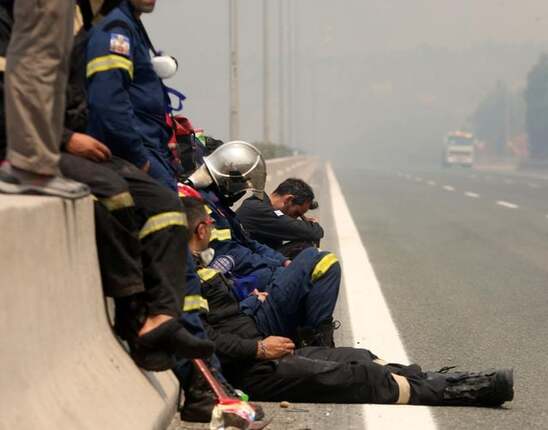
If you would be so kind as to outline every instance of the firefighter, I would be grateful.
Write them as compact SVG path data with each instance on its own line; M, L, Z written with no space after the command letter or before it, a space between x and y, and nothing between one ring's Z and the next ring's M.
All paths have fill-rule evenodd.
M252 196L245 200L236 212L242 223L252 238L278 251L289 258L293 258L302 250L313 246L318 247L320 241L324 235L323 229L316 219L305 215L310 209L318 209L318 204L314 199L314 193L310 185L300 179L294 178L288 178L278 185L270 196L266 196L262 199Z
M261 154L255 147L245 142L235 141L226 143L204 159L204 163L188 178L187 183L199 191L206 203L215 222L215 227L212 233L211 246L217 256L223 256L222 260L214 261L213 265L225 266L229 264L229 270L243 282L251 282L260 290L264 290L279 272L291 263L288 258L271 248L251 239L230 207L248 191L252 191L262 198L266 179L266 166Z
M150 54L152 47L142 23L139 18L142 13L151 13L154 8L154 2L143 0L122 0L119 6L115 8L91 31L87 48L87 66L89 117L88 131L90 135L106 144L114 154L130 162L172 190L176 191L178 167L168 147L168 142L173 131L166 121L169 99L165 88L159 75L159 69L154 67ZM176 64L171 63L172 73L176 71Z
M209 247L214 221L208 216L206 221L189 226L194 235L189 243L198 267L198 273L203 285L231 285L239 302L239 308L243 314L253 318L262 333L293 338L300 346L311 345L334 346L333 335L334 325L332 316L337 301L340 283L340 267L334 254L312 248L303 251L288 268L284 269L265 289L260 291L252 286L245 288L238 282L234 283L230 271L219 269L211 265L212 255ZM195 212L205 211L203 200L187 197L183 199L186 209L194 214L194 218L198 217ZM219 300L218 297L207 295L206 300Z
M89 3L81 0L75 16L82 17L79 10L84 9L83 19L75 19L75 41L70 59L69 82L67 86L65 120L61 143L60 169L64 175L89 186L95 198L96 238L104 292L116 300L116 331L129 342L132 356L138 365L148 370L166 370L174 366L176 357L201 357L211 355L213 347L211 342L193 337L179 320L186 299L185 294L185 260L188 254L186 220L182 205L176 195L163 187L152 178L129 163L112 155L105 145L85 133L87 124L85 64L86 29L90 27L92 18L105 8L96 7L94 14L90 14ZM0 43L6 43L12 33L7 26L5 31L0 34ZM5 142L5 135L0 132L0 143ZM0 4L0 16L4 10Z
M419 366L387 363L366 349L313 347L296 348L294 342L283 333L271 332L269 327L264 326L258 312L251 316L242 311L233 284L223 276L208 268L201 268L198 272L202 279L202 295L207 299L209 311L202 315L209 335L216 345L216 351L221 361L224 374L230 383L242 388L258 401L277 401L337 403L383 403L387 404L499 406L513 399L513 373L511 369L493 370L482 372L451 372L449 367L436 372L423 372ZM193 233L190 243L194 256L201 260L211 234L211 223L205 210L199 201L192 202L185 201L190 229ZM315 265L303 265L302 277L310 276L314 289L332 271L338 271L338 265L324 256L317 260ZM258 303L259 310L269 305L275 298L273 289L270 294L256 294L253 300ZM277 318L284 318L293 308L292 304L286 302L284 307L277 310ZM294 291L286 291L289 297L298 298ZM297 267L297 258L290 267ZM318 252L312 248L303 252ZM307 311L306 305L302 312L306 315Z

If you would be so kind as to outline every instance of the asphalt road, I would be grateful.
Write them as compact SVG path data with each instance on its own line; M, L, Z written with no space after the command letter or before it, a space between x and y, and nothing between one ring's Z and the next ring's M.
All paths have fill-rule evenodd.
M418 171L403 169L390 171L336 169L337 176L409 356L425 368L436 369L446 365L473 370L492 367L515 367L516 399L505 409L461 408L432 408L439 429L548 429L548 409L546 402L548 369L548 179L530 178L514 174L443 168Z

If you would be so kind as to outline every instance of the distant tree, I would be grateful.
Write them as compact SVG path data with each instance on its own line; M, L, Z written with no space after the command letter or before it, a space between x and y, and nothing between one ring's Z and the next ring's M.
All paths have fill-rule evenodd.
M532 159L548 159L548 54L542 54L538 62L531 70L528 75L527 88L525 92L526 110L526 123L529 145L529 152Z
M502 156L508 148L507 147L513 138L523 133L525 128L525 107L522 91L511 91L504 82L498 81L491 91L483 98L474 112L468 120L476 137L487 144L488 151Z

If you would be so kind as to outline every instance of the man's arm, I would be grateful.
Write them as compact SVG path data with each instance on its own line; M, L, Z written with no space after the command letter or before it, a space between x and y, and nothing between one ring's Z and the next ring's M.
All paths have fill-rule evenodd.
M88 82L89 131L91 135L109 146L113 153L129 161L141 169L147 165L147 155L142 138L138 131L136 116L129 95L129 88L133 79L134 69L132 52L133 46L131 31L123 26L111 29L107 32L100 28L93 31L88 44L86 74Z
M324 235L324 231L320 224L302 219L296 219L286 215L279 211L275 211L270 207L259 202L251 201L246 201L238 211L238 215L245 228L250 232L252 236L257 236L264 240L285 241L290 241L303 240L316 242L322 239Z

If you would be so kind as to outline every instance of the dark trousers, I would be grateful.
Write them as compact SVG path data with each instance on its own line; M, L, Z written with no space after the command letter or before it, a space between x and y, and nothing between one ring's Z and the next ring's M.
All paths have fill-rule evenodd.
M316 328L323 322L330 321L337 301L341 277L341 269L338 263L332 264L325 273L315 279L314 272L317 267L325 258L332 254L321 252L314 248L308 248L300 253L287 268L277 271L273 281L268 287L267 291L269 295L267 299L259 308L254 316L259 331L265 336L274 335L290 337L294 337L297 327Z
M107 294L117 298L144 291L149 315L165 314L176 317L181 314L181 303L185 294L185 273L187 254L187 231L183 221L183 209L177 194L167 189L128 162L116 157L107 162L97 163L78 157L63 153L60 164L63 175L88 185L98 200L96 212L97 245L104 289Z
M437 387L429 381L418 365L407 366L396 364L383 365L372 362L378 357L366 349L309 347L296 350L294 354L277 361L256 362L242 373L236 376L226 375L233 385L240 387L256 401L286 401L309 403L362 403L385 404L397 403L400 389L391 374L401 375L407 378L411 386L411 404L438 404L443 387Z

